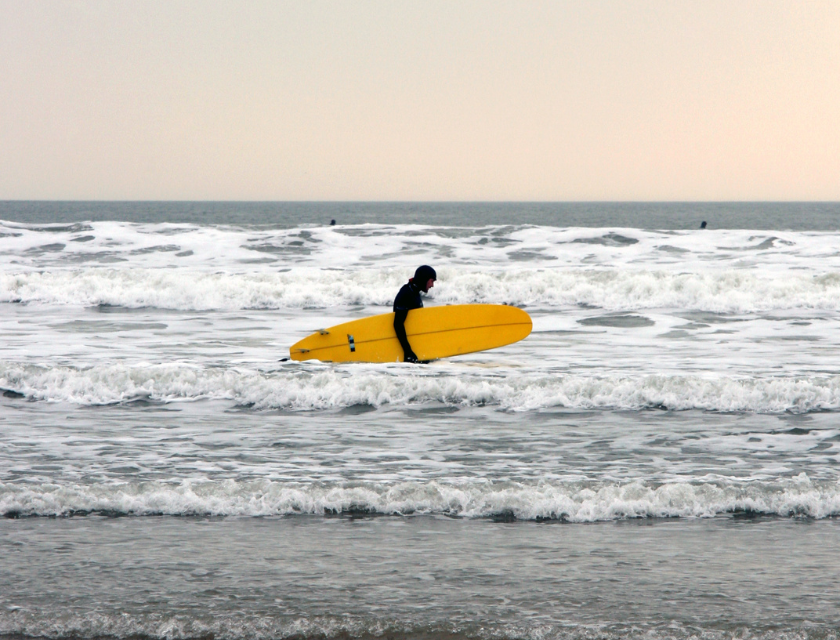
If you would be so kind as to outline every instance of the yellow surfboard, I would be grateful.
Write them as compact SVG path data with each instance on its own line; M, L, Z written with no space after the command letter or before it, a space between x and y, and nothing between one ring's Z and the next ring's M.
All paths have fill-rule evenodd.
M426 361L496 348L516 342L528 336L532 329L532 320L524 310L505 305L469 304L416 309L409 311L405 326L408 339L419 360ZM404 354L393 327L394 312L357 320L321 330L294 344L289 351L292 360L314 359L331 362L363 362L374 363L403 361Z

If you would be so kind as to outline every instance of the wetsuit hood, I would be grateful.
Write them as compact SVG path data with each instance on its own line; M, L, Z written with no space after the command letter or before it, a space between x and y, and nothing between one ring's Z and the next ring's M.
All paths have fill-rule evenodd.
M410 281L420 290L428 294L428 289L426 285L429 279L436 280L436 273L434 269L427 265L422 265L416 269L414 276Z

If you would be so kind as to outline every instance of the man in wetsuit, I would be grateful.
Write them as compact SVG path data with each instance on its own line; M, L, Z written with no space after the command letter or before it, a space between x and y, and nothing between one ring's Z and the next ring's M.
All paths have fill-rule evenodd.
M404 362L418 363L417 355L412 350L407 338L404 323L410 310L424 307L420 292L427 293L433 287L436 279L436 272L431 266L423 265L416 270L414 277L410 279L408 283L401 288L394 301L393 308L395 313L394 322L394 328L398 339L404 351Z

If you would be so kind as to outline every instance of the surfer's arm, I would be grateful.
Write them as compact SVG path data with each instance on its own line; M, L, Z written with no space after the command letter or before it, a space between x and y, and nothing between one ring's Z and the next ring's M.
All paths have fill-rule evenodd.
M398 339L404 351L404 361L409 362L417 362L417 357L412 350L407 338L404 324L408 314L408 309L395 309L394 323L393 325Z

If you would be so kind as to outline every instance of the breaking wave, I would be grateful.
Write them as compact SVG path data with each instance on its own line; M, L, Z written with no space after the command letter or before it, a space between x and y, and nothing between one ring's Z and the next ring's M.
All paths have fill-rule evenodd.
M586 376L509 371L503 374L467 374L435 368L419 372L409 365L329 367L292 363L280 370L266 372L248 369L203 367L185 364L135 365L113 364L84 367L0 363L0 388L8 395L32 400L90 405L104 405L146 400L158 402L225 400L237 405L262 410L279 409L296 411L329 410L361 405L376 407L434 404L457 406L494 406L507 411L531 411L550 408L643 410L653 409L767 413L832 411L840 409L840 376L816 376L765 378L706 377L694 375Z
M779 309L840 310L840 273L808 274L768 274L757 271L716 271L693 273L625 269L581 270L508 269L495 271L441 268L433 304L503 303L525 306L557 307L583 305L611 310L670 308L716 312L745 313ZM344 272L315 269L293 269L285 272L219 273L186 270L89 268L0 274L0 302L53 305L147 307L178 310L316 308L367 305L389 306L397 289L405 282L405 269L384 268Z
M651 483L640 481L621 483L540 482L533 484L499 481L367 483L307 484L265 480L185 481L175 484L154 481L106 484L0 484L0 513L7 517L60 516L99 513L114 515L239 516L246 517L337 514L420 515L440 514L468 518L500 518L510 520L557 520L579 523L635 518L710 517L735 513L789 517L825 518L840 515L840 482L811 481L805 473L796 477L774 481L721 481Z

